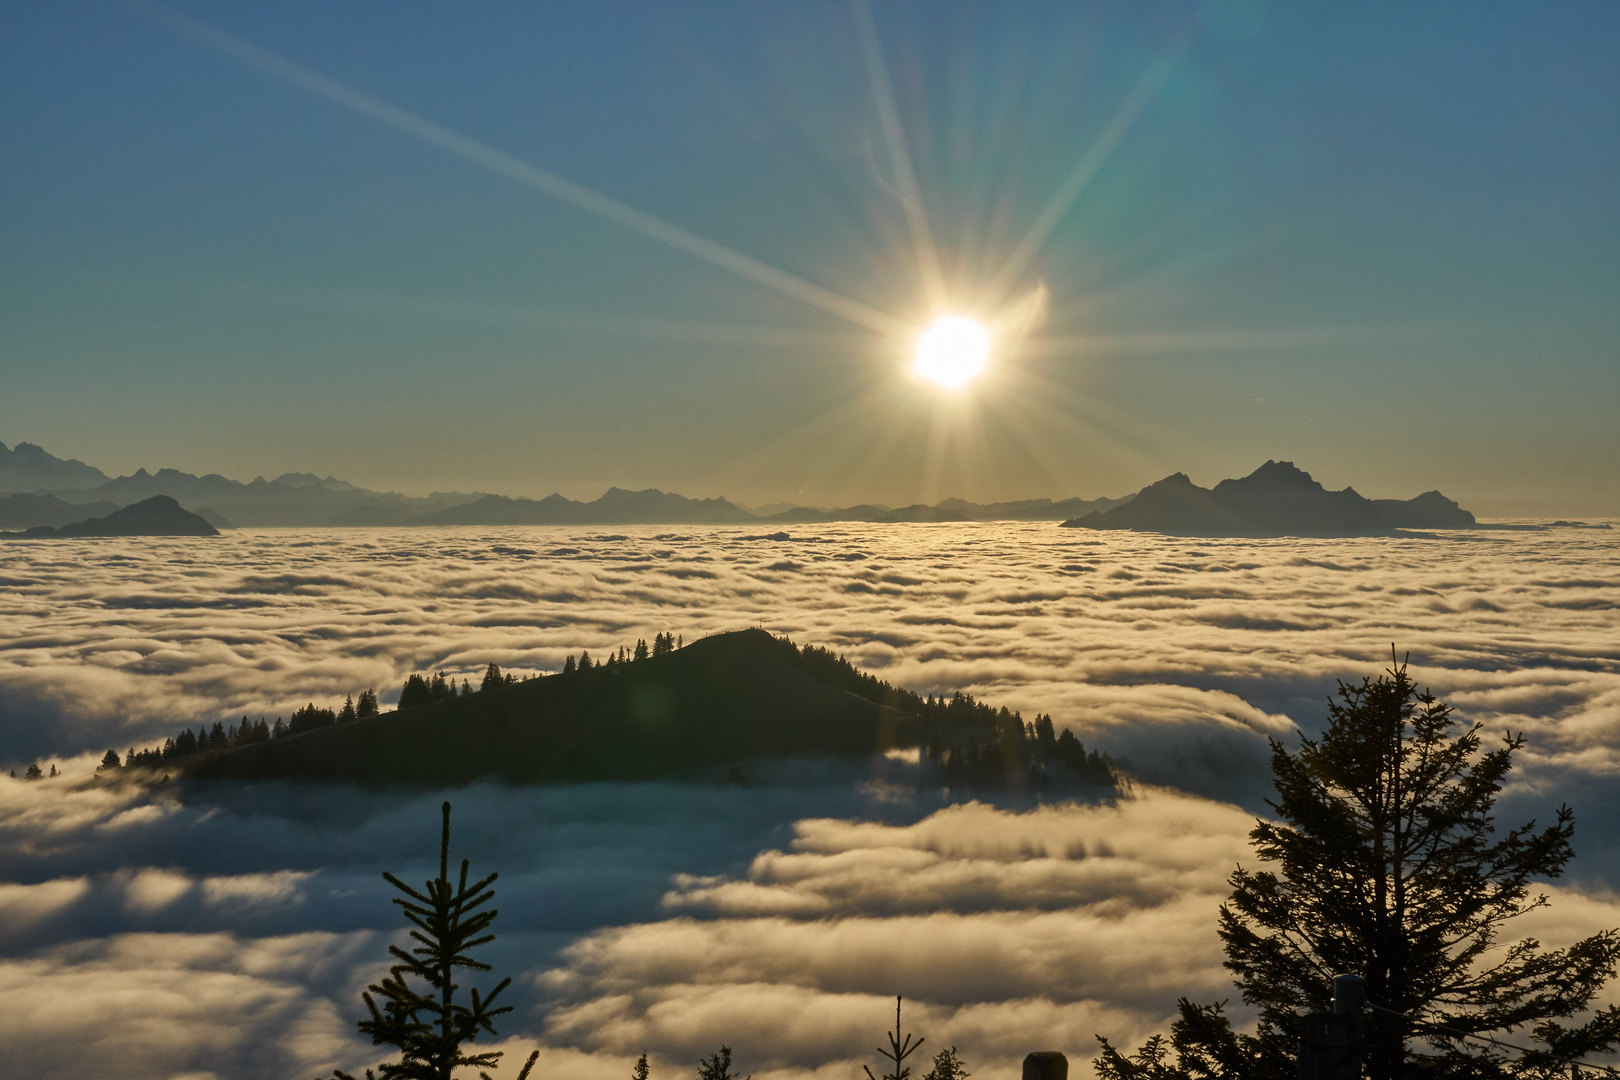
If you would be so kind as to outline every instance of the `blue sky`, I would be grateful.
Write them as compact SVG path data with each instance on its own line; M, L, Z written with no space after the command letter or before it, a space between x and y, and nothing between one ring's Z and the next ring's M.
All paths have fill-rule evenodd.
M1482 513L1620 514L1620 66L1611 59L1620 13L1615 5L1233 3L1031 4L873 3L875 35L953 308L988 319L981 293L1088 153L1097 165L1008 293L1046 292L1047 317L963 394L941 395L905 375L909 329L888 337L594 214L260 70L161 17L171 11L920 330L933 315L855 9L844 3L302 4L5 4L0 19L0 441L31 440L116 473L165 465L242 477L307 469L377 487L594 495L609 484L815 503L1120 494L1176 470L1207 484L1278 457L1377 497L1440 488Z

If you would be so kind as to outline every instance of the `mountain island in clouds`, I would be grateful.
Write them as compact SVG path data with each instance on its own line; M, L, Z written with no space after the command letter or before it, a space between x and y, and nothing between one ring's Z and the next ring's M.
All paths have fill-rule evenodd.
M382 785L457 785L482 780L527 783L665 779L744 778L742 766L770 759L859 758L907 748L941 780L959 786L1041 790L1078 785L1113 790L1113 764L1066 733L1059 739L1048 716L1026 724L1021 715L961 696L925 698L863 673L840 656L753 629L714 635L677 649L673 638L661 634L650 653L645 647L578 668L571 657L561 674L507 681L493 668L478 691L459 694L413 676L395 711L379 714L367 706L337 714L308 705L284 728L243 725L230 734L184 734L154 759L138 754L130 764L180 768L191 777L213 780L303 779Z
M1476 525L1475 516L1435 490L1409 500L1367 499L1351 488L1331 492L1291 462L1269 461L1244 478L1223 480L1212 490L1196 486L1184 473L1176 473L1141 490L1129 503L1062 522L1064 526L1104 530L1128 530L1197 535L1360 535L1402 528L1467 528Z

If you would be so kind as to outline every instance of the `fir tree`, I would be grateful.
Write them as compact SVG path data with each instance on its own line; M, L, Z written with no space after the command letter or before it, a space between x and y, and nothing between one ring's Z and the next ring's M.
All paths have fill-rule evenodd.
M573 673L576 669L575 657L570 653L565 659L561 673L566 675Z
M122 762L115 750L109 749L104 756L99 765L97 771L121 768Z
M887 1036L890 1043L890 1049L879 1048L879 1053L890 1061L889 1071L881 1077L874 1076L869 1066L862 1066L869 1080L908 1080L910 1073L910 1067L904 1064L905 1059L921 1047L925 1040L918 1038L913 1042L913 1036L908 1033L902 1036L901 1017L901 996L896 997L896 1023L894 1031Z
M356 719L364 719L379 714L378 700L374 689L368 689L361 693L356 705Z
M347 696L344 704L337 714L337 722L343 722L351 721L357 718L357 710L352 698L353 697Z
M957 1053L957 1049L954 1045L938 1052L933 1059L933 1066L923 1080L966 1080L971 1074Z
M406 680L402 688L397 708L401 710L418 706L432 700L432 691L427 681L421 674L412 674Z
M1043 748L1050 749L1055 748L1055 728L1050 715L1042 715L1038 714L1033 725L1033 737Z
M500 669L496 663L490 662L481 681L480 692L486 691L504 686L505 682Z
M459 877L453 884L449 876L450 802L443 802L439 874L419 892L388 872L382 876L404 896L393 898L414 928L409 936L418 944L410 951L390 945L395 962L382 982L371 985L362 996L370 1016L357 1025L375 1044L397 1047L401 1060L381 1064L375 1074L382 1080L449 1080L457 1067L490 1068L503 1056L501 1051L466 1053L463 1047L483 1034L497 1035L493 1019L512 1011L512 1006L492 1007L512 980L504 979L486 996L471 988L469 1006L456 1002L456 968L490 972L490 966L471 957L471 950L495 940L490 928L499 912L483 906L493 899L496 873L469 885L469 860L461 861ZM527 1080L539 1050L532 1052L516 1080ZM335 1080L355 1080L349 1075L335 1070ZM419 992L411 981L426 983L425 992Z
M751 1080L751 1075L744 1079L731 1072L732 1060L732 1049L728 1046L722 1045L717 1052L702 1060L699 1065L698 1080Z
M638 661L648 659L650 655L648 645L644 639L637 639L633 655L633 659Z
M638 1059L634 1066L632 1071L631 1080L649 1080L650 1070L646 1053L644 1051Z
M1620 1045L1620 1008L1609 1006L1575 1027L1558 1022L1585 1013L1620 961L1620 930L1605 931L1560 950L1547 950L1531 937L1508 944L1499 940L1513 919L1548 905L1531 880L1558 877L1572 856L1573 812L1562 806L1549 826L1531 822L1497 835L1492 810L1523 738L1509 735L1497 749L1481 751L1481 724L1456 732L1451 707L1418 690L1403 662L1393 664L1379 679L1339 685L1322 739L1302 738L1297 754L1272 741L1276 821L1259 821L1249 836L1266 869L1234 871L1231 896L1220 912L1220 935L1244 1000L1260 1009L1256 1035L1234 1035L1219 1006L1195 1006L1183 999L1172 1044L1180 1060L1162 1076L1289 1076L1299 1035L1298 1015L1329 1008L1333 975L1354 972L1367 980L1366 1065L1373 1080L1414 1075L1533 1076L1568 1072L1564 1062ZM1139 1077L1142 1066L1104 1044L1097 1072L1105 1078ZM1542 1044L1536 1051L1509 1056L1502 1047L1463 1035Z

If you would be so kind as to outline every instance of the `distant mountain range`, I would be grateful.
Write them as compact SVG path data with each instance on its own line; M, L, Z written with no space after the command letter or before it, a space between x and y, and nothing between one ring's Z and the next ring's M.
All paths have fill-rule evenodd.
M12 450L0 442L0 492L78 491L91 489L110 480L105 473L78 460L63 460L55 457L34 444L20 443Z
M199 476L168 468L113 478L83 462L58 459L36 445L22 442L12 451L0 442L0 529L59 527L162 494L219 528L294 526L307 527L352 526L724 524L728 523L933 522L988 520L1055 521L1123 504L1127 499L1040 499L984 504L949 498L933 506L919 504L898 508L867 504L832 509L795 506L757 515L723 498L693 499L655 489L633 491L612 487L595 501L581 502L555 494L537 500L482 493L447 492L421 497L369 490L335 478L299 472L245 483L216 474Z
M103 516L119 509L119 504L104 500L87 503L73 503L49 494L20 493L0 498L0 530L19 530L37 527L54 527Z
M85 537L171 536L219 536L218 530L203 517L185 510L171 496L157 495L102 516L59 526L39 525L20 532L0 533L5 538L39 539Z
M1064 521L1063 526L1107 530L1127 530L1198 535L1350 535L1381 532L1399 528L1467 528L1477 524L1473 515L1435 490L1409 500L1371 500L1348 488L1331 492L1290 462L1269 461L1246 477L1221 481L1213 490L1195 486L1186 475L1178 472L1141 490L1129 503Z
M0 529L60 528L162 495L221 529L240 527L338 527L695 524L818 524L840 522L1062 521L1065 526L1204 534L1361 533L1401 528L1449 528L1473 526L1474 516L1435 490L1409 500L1370 500L1349 489L1331 493L1289 462L1268 462L1250 476L1203 490L1180 472L1127 497L975 503L959 499L894 508L869 503L833 509L779 504L757 514L723 498L694 499L654 489L635 491L612 487L596 500L583 502L554 494L538 500L483 493L438 492L424 498L369 490L330 476L296 473L244 483L216 474L199 476L168 468L113 478L83 462L63 460L28 442L11 449L0 443Z
M1072 498L1060 501L1041 499L985 504L974 503L952 498L933 505L917 504L895 509L869 504L829 510L795 507L752 518L757 521L788 524L807 524L851 521L877 523L974 521L997 520L1056 521L1073 516L1110 508L1129 502L1131 495L1118 499L1102 498L1091 500Z

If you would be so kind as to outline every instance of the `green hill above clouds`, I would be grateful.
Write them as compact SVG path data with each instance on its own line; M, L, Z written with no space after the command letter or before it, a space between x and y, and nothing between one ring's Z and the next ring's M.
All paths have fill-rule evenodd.
M867 756L896 748L917 747L921 766L946 783L1040 786L1055 783L1114 784L1110 763L1067 734L1057 739L1047 716L1027 726L1021 717L960 695L936 700L893 688L822 649L798 646L758 629L716 635L657 655L503 684L360 719L335 720L328 710L301 710L307 729L271 737L256 727L236 746L227 732L183 734L182 742L201 751L141 757L138 763L205 780L261 780L279 778L383 784L444 785L491 779L512 783L723 777L729 769L761 759Z

